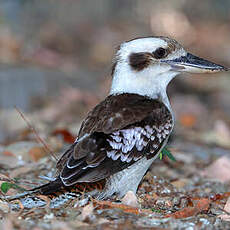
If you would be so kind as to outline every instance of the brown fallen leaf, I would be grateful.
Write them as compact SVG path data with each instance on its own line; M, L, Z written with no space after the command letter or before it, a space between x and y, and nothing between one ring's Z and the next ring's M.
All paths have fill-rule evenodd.
M226 193L218 194L219 193L210 196L210 198L212 201L216 201L228 198L230 197L230 192L224 192Z
M21 142L16 142L5 147L5 149L1 152L0 153L0 164L6 165L7 167L11 168L15 168L20 162L19 158L25 161L29 161L31 160L35 162L44 157L47 156L47 151L45 147L44 146L32 141L19 141Z
M221 157L215 161L209 166L200 173L201 175L209 178L216 179L224 183L225 182L229 182L230 180L230 158L226 156L223 156Z
M187 180L189 179L181 178L177 180L170 183L173 185L177 188L182 188L186 185L187 185L189 181Z
M74 142L76 138L66 129L56 129L52 134L56 136L57 135L61 135L63 137L64 141L71 144L74 143Z
M105 201L93 200L94 205L97 206L98 209L115 208L121 209L125 212L136 214L140 214L140 212L138 208L135 208L127 205L115 203L109 201Z
M217 217L221 218L222 220L229 221L230 221L230 197L229 197L224 207L224 211L228 212L226 214L222 214Z
M33 161L36 162L40 159L46 156L47 154L44 148L45 147L39 146L35 146L33 147L29 150L28 154Z
M180 123L184 126L186 127L190 127L189 128L194 126L196 124L197 120L197 118L192 114L182 114L179 118Z
M5 156L10 156L15 157L15 156L12 152L8 151L4 151L1 153Z
M198 200L196 204L192 207L187 207L172 214L169 214L164 217L166 218L171 217L176 219L180 219L185 218L196 215L202 212L203 211L208 211L209 207L211 201L210 200L206 198L201 198L203 199Z
M101 209L114 208L120 209L127 213L130 213L138 215L142 213L150 214L153 213L151 210L145 209L141 209L127 205L119 203L114 203L110 201L101 201L93 199L92 200L95 207L96 205L97 209Z

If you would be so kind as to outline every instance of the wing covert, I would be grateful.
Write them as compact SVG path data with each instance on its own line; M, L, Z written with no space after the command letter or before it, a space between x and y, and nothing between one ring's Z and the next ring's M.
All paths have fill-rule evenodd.
M173 127L173 119L170 112L164 104L157 100L134 94L124 94L116 96L110 96L90 112L83 123L79 133L80 142L76 141L70 151L61 158L59 165L61 165L60 177L65 185L69 186L78 182L92 182L103 179L129 166L143 157L151 158L156 155L166 142Z

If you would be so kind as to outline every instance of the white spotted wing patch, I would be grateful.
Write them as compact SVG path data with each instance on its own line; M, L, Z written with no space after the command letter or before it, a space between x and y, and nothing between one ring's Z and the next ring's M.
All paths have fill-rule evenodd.
M93 110L89 112L86 118L83 122L78 135L78 139L75 142L63 155L57 164L59 176L65 186L69 186L79 182L93 182L104 179L130 166L136 161L144 157L148 159L156 155L167 139L172 129L173 123L173 119L171 114L167 107L160 101L136 94L126 93L110 95L106 99L96 106Z
M166 141L173 127L172 120L168 120L165 124L162 124L158 126L154 125L150 125L144 124L139 126L122 129L118 131L112 133L107 140L112 150L107 151L107 156L112 159L115 160L119 159L123 162L127 162L128 163L133 160L136 161L144 156L149 155L154 155L157 151L162 145L164 141Z

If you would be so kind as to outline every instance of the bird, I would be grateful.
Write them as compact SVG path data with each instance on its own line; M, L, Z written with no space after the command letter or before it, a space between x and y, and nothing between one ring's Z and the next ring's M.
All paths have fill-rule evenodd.
M39 187L30 190L30 193L38 193L44 195L54 194L65 190L86 191L93 196L99 199L107 199L115 195L121 199L129 190L136 194L138 186L149 168L165 146L172 131L174 126L174 116L167 93L167 87L173 78L182 73L215 73L223 71L228 71L228 68L201 58L188 52L175 40L167 37L159 36L151 36L149 37L140 37L124 42L118 47L113 59L111 88L108 96L91 110L83 121L77 137L75 141L62 155L56 165L57 173L54 179L48 183Z

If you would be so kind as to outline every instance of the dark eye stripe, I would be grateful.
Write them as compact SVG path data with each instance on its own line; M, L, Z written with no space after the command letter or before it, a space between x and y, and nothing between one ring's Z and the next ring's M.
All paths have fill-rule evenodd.
M150 53L141 52L139 53L134 53L130 54L129 59L129 63L132 69L136 71L140 71L149 66L150 62L151 62L152 54Z

